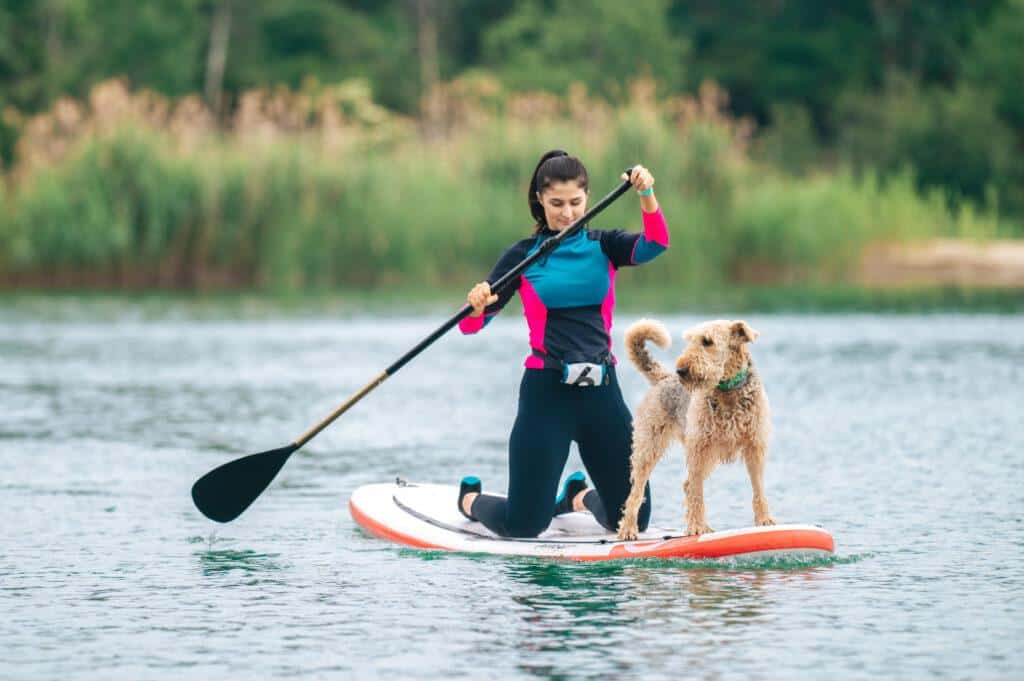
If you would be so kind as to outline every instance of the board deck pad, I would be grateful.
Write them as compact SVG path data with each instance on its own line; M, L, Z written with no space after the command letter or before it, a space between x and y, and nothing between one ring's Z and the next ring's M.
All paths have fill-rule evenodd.
M679 529L650 527L635 541L621 541L598 524L590 513L576 512L555 517L548 529L537 538L503 538L492 533L479 522L470 521L460 514L456 506L457 486L411 483L397 478L395 482L364 485L355 490L349 500L349 510L354 520L364 529L374 535L410 547L471 553L561 558L592 561L629 558L752 559L782 555L795 558L824 558L834 553L834 541L830 533L815 525L793 524L744 528L688 537Z

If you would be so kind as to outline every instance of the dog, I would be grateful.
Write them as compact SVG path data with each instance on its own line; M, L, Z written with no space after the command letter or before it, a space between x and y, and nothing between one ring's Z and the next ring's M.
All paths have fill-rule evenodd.
M707 522L703 491L704 482L718 464L734 462L742 456L752 484L754 520L757 525L775 525L763 490L763 472L771 430L769 406L761 380L747 347L759 334L744 321L708 321L687 330L683 335L687 345L677 360L674 373L652 358L645 345L649 339L664 349L671 345L670 334L662 323L645 319L633 324L626 332L626 345L630 360L652 385L639 406L634 421L631 461L631 491L624 505L618 531L619 540L635 540L638 534L637 515L644 498L644 489L656 464L674 439L681 440L686 452L687 478L684 484L686 529L689 536L713 532Z

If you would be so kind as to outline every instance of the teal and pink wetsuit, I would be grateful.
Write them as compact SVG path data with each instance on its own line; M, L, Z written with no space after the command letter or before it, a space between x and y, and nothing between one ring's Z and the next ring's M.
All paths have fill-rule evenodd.
M527 268L513 285L498 293L499 298L479 317L465 317L458 326L465 335L479 332L519 291L529 329L530 351L520 389L518 411L509 446L509 487L507 497L481 494L473 504L472 515L500 536L533 537L547 528L554 513L553 500L573 440L595 487L585 497L586 506L606 529L615 531L628 492L632 421L618 386L611 349L612 316L615 300L615 279L618 268L647 263L669 247L669 237L662 211L643 213L643 233L582 229L541 260ZM492 284L555 233L545 229L534 236L517 242L504 253L486 280ZM581 387L561 382L563 363L605 364L608 378L599 386ZM650 512L649 489L639 519L641 528L646 526Z

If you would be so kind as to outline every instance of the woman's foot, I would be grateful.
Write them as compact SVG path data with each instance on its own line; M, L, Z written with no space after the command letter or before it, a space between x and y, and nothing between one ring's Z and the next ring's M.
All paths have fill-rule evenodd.
M479 478L472 476L466 476L461 480L458 498L458 508L461 514L471 521L477 520L471 514L472 503L475 499L482 491L482 483Z
M562 489L555 502L555 516L575 511L582 510L581 503L577 503L577 498L582 501L582 496L588 489L584 472L577 471L568 476L564 483Z

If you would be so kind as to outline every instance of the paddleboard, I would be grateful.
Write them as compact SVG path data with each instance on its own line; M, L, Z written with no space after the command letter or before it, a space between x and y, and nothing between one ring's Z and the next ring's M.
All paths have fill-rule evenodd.
M369 533L402 545L423 549L490 554L560 558L584 561L649 558L757 560L774 556L810 559L827 557L835 551L831 533L815 525L789 524L746 528L689 536L677 529L649 527L636 541L621 541L599 525L590 513L576 512L555 517L547 530L535 539L501 538L477 522L467 520L456 508L457 486L412 483L397 479L391 483L363 485L355 490L349 500L349 510L354 520Z

